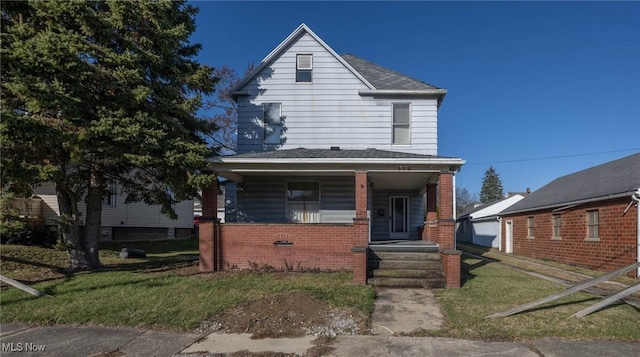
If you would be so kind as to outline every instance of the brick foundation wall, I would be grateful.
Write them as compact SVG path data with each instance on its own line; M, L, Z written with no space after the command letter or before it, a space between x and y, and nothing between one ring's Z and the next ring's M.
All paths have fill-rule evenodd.
M360 255L352 251L355 235L359 226L350 224L261 224L225 223L220 226L220 251L223 269L235 268L246 269L250 268L250 264L265 265L280 269L285 268L285 263L296 268L319 268L325 270L354 270L354 255ZM294 244L278 246L273 242L286 240ZM201 253L209 247L200 245ZM366 266L362 270L366 273Z
M505 226L507 220L513 220L513 243L514 253L542 259L548 259L572 265L604 271L611 271L635 263L637 255L637 227L636 223L637 207L632 207L623 217L623 212L629 203L631 198L622 198L581 205L561 212L554 212L561 214L561 239L552 239L552 214L551 210L529 212L516 215L506 215L502 217L502 231L505 232ZM599 241L587 241L587 210L599 209ZM535 226L533 239L527 238L527 219L530 215L534 217ZM503 233L502 242L502 247L506 247L505 237Z

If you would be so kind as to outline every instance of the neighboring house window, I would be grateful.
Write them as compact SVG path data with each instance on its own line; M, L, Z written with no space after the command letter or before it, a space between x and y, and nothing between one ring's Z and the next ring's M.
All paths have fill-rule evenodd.
M293 223L320 223L320 186L319 182L287 182L287 206L289 221Z
M587 211L587 221L588 231L587 238L590 239L598 239L599 237L599 211L597 210L589 210L591 211Z
M527 238L534 238L534 233L535 223L534 218L535 217L531 216L527 218Z
M313 57L312 54L298 54L296 64L296 82L312 82Z
M559 214L556 214L552 215L552 227L553 229L552 238L556 238L556 239L561 237L561 215Z
M281 103L263 103L263 116L264 138L264 144L280 144L281 140L282 130Z
M103 201L104 204L112 207L116 207L117 190L116 183L115 181L109 181L107 184L107 189L106 196Z
M410 103L393 103L393 140L393 144L398 145L405 145L410 144Z

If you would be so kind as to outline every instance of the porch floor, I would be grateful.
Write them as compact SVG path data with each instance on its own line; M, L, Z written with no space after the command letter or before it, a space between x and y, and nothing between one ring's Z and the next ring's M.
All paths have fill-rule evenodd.
M389 240L385 241L374 241L369 244L369 249L375 252L438 252L438 247L437 243L429 241L419 240Z

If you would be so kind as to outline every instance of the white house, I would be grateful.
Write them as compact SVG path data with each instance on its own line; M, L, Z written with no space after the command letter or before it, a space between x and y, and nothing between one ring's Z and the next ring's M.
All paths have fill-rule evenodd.
M160 212L160 206L148 205L142 202L131 203L125 204L125 196L114 193L105 198L102 209L102 240L128 241L139 240L137 241L182 238L188 238L192 235L193 223L193 212L194 206L193 201L184 201L176 203L174 209L178 217L175 221ZM54 185L49 183L38 187L34 194L42 200L40 215L45 226L54 226L58 224L59 214L58 202ZM84 217L86 213L86 204L82 200L78 204L81 226L84 226Z
M211 158L211 170L225 180L225 223L216 224L216 186L203 191L203 218L200 223L201 270L215 270L227 266L246 267L249 262L280 267L295 261L313 268L354 270L355 281L364 282L368 271L367 252L392 243L422 242L421 246L448 254L454 249L453 192L453 176L465 162L461 158L438 156L438 111L447 91L350 54L339 55L306 25L302 24L270 52L255 69L237 84L232 93L238 104L238 138L236 155ZM445 271L456 265L445 263Z
M516 194L495 202L480 205L461 213L456 220L456 240L461 242L472 243L478 245L487 247L500 248L501 224L500 213L524 198L524 195Z

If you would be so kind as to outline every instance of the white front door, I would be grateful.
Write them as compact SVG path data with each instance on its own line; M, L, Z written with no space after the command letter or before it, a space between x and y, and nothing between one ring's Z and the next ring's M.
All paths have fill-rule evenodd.
M389 208L390 215L389 220L390 239L409 239L409 198L405 196L390 196L390 210Z
M506 253L513 253L513 220L509 220L505 222L505 245Z

